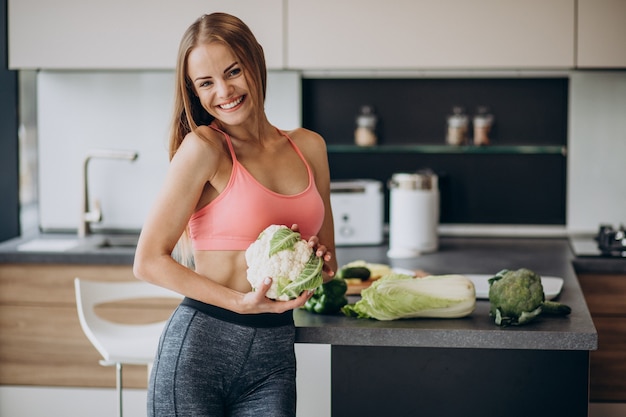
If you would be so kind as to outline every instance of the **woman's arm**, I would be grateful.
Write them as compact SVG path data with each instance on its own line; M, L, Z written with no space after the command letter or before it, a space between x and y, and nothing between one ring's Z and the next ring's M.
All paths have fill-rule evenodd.
M317 248L316 252L318 256L324 256L324 282L331 280L335 273L338 267L335 254L334 224L331 207L330 196L330 173L329 169L326 145L324 139L318 134L309 130L303 129L298 129L290 134L302 152L313 171L316 185L324 204L325 210L324 221L317 236L313 236L310 240L310 245Z

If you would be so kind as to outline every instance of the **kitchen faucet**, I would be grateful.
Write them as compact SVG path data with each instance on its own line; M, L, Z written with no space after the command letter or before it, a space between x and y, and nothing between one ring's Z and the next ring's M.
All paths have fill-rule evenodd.
M91 231L90 224L102 221L102 213L99 200L94 200L94 209L90 210L89 203L88 180L88 166L89 162L92 158L107 159L119 159L132 161L136 160L139 152L127 150L93 149L88 151L83 162L82 189L80 220L78 230L78 238L85 238Z

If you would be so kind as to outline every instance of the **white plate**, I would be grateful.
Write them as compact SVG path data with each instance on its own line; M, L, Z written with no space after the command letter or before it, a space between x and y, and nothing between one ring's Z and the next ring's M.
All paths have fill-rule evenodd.
M393 267L392 269L394 273L407 275L414 276L416 275L416 272L413 270L408 269L404 268L397 267Z
M488 299L489 287L488 279L492 278L495 275L469 274L461 274L472 280L475 286L476 294L476 299ZM556 277L542 277L541 279L546 300L552 300L558 296L563 286L563 279Z

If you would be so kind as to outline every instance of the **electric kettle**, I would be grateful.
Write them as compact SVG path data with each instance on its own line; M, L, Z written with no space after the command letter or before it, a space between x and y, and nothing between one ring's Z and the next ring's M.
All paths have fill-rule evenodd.
M395 173L387 183L390 190L389 233L389 249L387 254L389 258L409 258L416 257L423 253L433 252L438 249L439 200L438 177L432 170L426 169L411 173Z

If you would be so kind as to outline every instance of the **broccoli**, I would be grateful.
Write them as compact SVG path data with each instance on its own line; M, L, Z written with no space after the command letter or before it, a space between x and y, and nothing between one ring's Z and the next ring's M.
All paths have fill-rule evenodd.
M493 277L489 279L490 316L495 318L495 323L500 326L515 325L523 325L533 320L541 314L568 315L572 309L568 306L554 301L546 301L540 276L529 269L523 268L515 271L503 270L499 272Z

